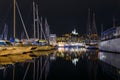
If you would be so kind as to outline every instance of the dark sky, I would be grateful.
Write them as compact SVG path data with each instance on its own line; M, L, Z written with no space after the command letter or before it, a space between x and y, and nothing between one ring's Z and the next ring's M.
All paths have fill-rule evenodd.
M91 10L91 14L94 12L96 15L96 24L99 34L100 32L100 27L102 23L104 26L104 30L108 28L112 27L112 19L114 15L115 17L117 27L120 23L120 0L34 0L38 5L39 7L39 16L42 16L47 18L49 23L51 32L56 34L59 35L66 33L70 33L75 27L79 33L82 34L86 33L87 22L88 12L88 8L92 9ZM9 27L9 35L12 36L13 28L13 0L0 0L0 34L2 31L3 27L5 23L7 23ZM27 28L29 35L32 36L33 34L33 27L32 8L32 2L33 0L17 0L18 4L22 14L23 19ZM18 13L17 14L17 36L20 36L21 32L23 31L23 27L20 20Z

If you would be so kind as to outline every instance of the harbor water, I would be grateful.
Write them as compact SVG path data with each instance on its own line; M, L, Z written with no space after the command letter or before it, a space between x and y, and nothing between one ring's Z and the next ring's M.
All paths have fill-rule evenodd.
M45 54L40 55L40 56L35 55L31 55L29 56L33 58L31 59L26 59L25 61L17 62L13 63L15 64L1 64L0 69L0 80L120 80L120 54L113 53L101 52L98 50L89 50L82 48L58 48L58 50L51 51L47 51L48 54L46 56L46 52L44 51ZM3 56L6 57L8 56ZM38 53L39 55L39 52Z

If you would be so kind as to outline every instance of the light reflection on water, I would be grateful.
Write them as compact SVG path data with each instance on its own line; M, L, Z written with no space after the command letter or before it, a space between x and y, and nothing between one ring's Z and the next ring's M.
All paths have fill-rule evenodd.
M120 55L118 54L112 54L100 52L97 50L88 50L84 48L58 48L58 50L50 51L45 51L37 52L29 54L29 55L28 59L25 60L23 56L19 61L19 59L17 58L18 61L13 61L12 56L11 58L13 63L12 65L8 65L7 63L3 65L1 65L1 69L0 70L3 71L2 75L0 75L0 80L13 80L13 78L12 76L14 68L15 68L15 76L15 80L23 80L24 75L25 77L25 80L33 80L37 79L45 80L49 80L49 77L57 76L58 78L54 80L56 80L59 78L59 75L66 77L66 76L69 77L69 76L73 78L74 77L76 77L80 79L85 78L82 80L109 80L117 80L117 79L111 78L109 79L108 75L107 74L109 73L105 73L106 71L107 70L110 74L109 76L113 75L110 73L113 73L108 71L111 70L111 69L115 70L114 69L110 67L110 69L109 68L110 65L108 65L104 64L103 62L99 62L99 60L103 61L106 63L108 63L116 67L119 68L120 64ZM100 75L105 75L106 78L106 74L108 79L104 79L99 77L104 77ZM4 62L9 59L7 59L5 60L5 56L4 58ZM118 69L117 68L119 74L120 72L120 70ZM27 71L28 69L28 71L25 76L25 72ZM18 71L19 73L20 74L16 74ZM65 78L61 78L60 76L60 79L64 79ZM23 54L26 55L28 56L28 54ZM22 59L24 59L24 61L21 60ZM14 58L15 60L15 55ZM2 58L1 61L2 63ZM107 68L105 67L107 66ZM105 69L103 69L104 67ZM116 72L116 68L115 69ZM60 72L59 70L60 68ZM47 77L48 75L48 79ZM6 57L7 58L7 55ZM5 76L2 76L3 75ZM108 68L108 70L107 69Z
M71 48L66 48L68 47L64 48L60 47L59 49L58 47L58 52L82 52L87 50L84 48L73 48L75 47Z
M84 52L86 52L86 49L84 48L74 48L76 47L68 48L69 47L64 48L60 47L59 49L58 47L58 53L56 54L59 54L58 57L62 57L66 59L66 60L70 60L76 67L76 65L79 60L79 56Z
M98 54L98 58L102 61L103 61L111 65L120 69L120 54L113 53L103 52L99 52Z

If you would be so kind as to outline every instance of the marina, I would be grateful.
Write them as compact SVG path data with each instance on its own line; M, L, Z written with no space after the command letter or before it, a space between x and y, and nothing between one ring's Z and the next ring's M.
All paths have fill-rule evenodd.
M118 2L114 1L108 2L110 1L103 1L101 0L97 2L95 1L87 1L83 2L74 0L75 1L63 1L61 0L57 2L53 0L52 1L32 0L8 0L0 1L0 2L0 80L120 80L120 25L120 20L118 7L116 7ZM107 5L106 3L112 3Z

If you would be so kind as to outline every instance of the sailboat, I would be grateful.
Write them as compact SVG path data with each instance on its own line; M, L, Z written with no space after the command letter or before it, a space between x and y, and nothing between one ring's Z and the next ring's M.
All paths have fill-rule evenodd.
M37 50L51 50L55 48L55 47L50 45L49 42L50 31L48 23L46 18L40 17L42 18L39 18L38 11L38 6L34 4L36 3L33 2L33 14L34 28L34 40L33 45L36 45L37 46ZM45 23L44 25L42 24Z
M7 40L8 31L8 27L6 23L4 26L4 28L2 34L0 36L0 40Z
M40 38L38 38L38 40L39 44L37 45L46 46L44 45L49 45L49 41L50 31L48 23L46 17L45 20L45 25L44 29L42 23L43 19L41 17L40 25L41 31Z
M34 29L34 40L32 44L34 45L41 46L48 44L45 42L47 42L45 32L43 28L43 18L41 18L43 17L39 18L38 11L38 6L39 5L35 4L35 2L33 2L33 20L34 24L33 22L34 26L33 25Z
M98 38L96 26L95 21L95 13L93 13L93 22L91 27L90 16L90 9L88 9L88 21L87 30L88 28L87 33L87 38L85 42L86 44L86 48L89 49L94 49L98 48Z
M50 30L49 32L49 26L47 22L46 23L47 19L45 19L45 31L43 30L42 23L42 17L41 20L40 24L41 26L40 25L41 29L41 38L39 39L38 40L36 44L34 45L38 45L37 46L36 50L41 51L46 51L55 49L55 46L50 45L49 42L49 34ZM47 32L46 33L46 31L47 31Z
M8 27L6 23L4 26L4 28L2 34L0 36L0 46L10 46L11 45L9 41L7 40L8 36L7 37L8 33Z
M21 44L20 38L19 40L16 36L16 10L17 10L22 23L24 30L24 31L26 35L27 39L29 39L28 33L27 32L26 27L23 20L19 7L16 0L14 0L14 15L13 15L14 17L13 21L14 19L13 24L13 36L14 37L10 38L10 40L13 45L14 46L20 44Z

